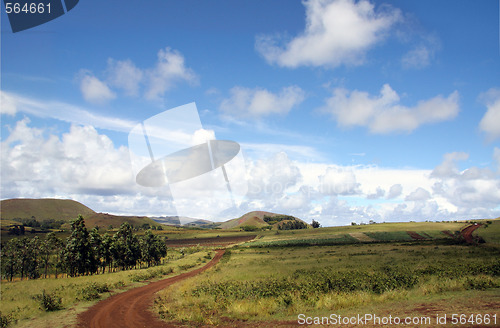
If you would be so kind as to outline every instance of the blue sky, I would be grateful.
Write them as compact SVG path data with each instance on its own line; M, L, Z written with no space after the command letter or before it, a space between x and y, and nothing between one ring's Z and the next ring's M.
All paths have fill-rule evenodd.
M295 215L309 221L315 218L325 226L374 221L444 220L499 217L500 213L500 91L499 2L495 0L473 1L359 1L339 0L281 1L149 1L145 4L129 1L81 1L73 10L55 20L26 31L12 33L4 9L1 24L2 155L1 198L28 197L73 198L100 212L159 216L175 214L213 219L226 219L259 209ZM153 189L137 186L128 135L135 125L171 108L196 102L205 137L238 141L242 149L232 169L233 184L241 186L235 205L228 208L217 191L207 198L205 181L189 181L180 192L177 186Z

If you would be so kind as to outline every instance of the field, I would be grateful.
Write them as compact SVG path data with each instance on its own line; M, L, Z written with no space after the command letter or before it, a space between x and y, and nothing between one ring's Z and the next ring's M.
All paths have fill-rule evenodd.
M500 315L500 220L483 223L473 234L483 238L479 244L466 244L456 233L470 224L463 222L446 222L392 223L299 230L246 232L234 230L203 230L174 228L156 233L168 237L169 255L160 266L147 269L120 271L103 275L2 282L1 289L2 317L10 319L12 327L67 327L77 325L77 315L102 299L144 284L144 280L157 280L191 270L207 262L214 254L214 244L224 245L226 253L215 267L194 277L180 281L156 294L153 311L161 318L176 325L194 326L269 327L283 327L298 326L299 313L312 320L334 314L338 316L355 316L366 312L380 316L407 316L430 317L436 321L436 315L473 314L482 317L496 315L499 326ZM54 303L61 298L60 310L47 312L43 307L43 300ZM363 324L359 327L374 327L378 325ZM428 325L413 325L433 327L437 325L433 323ZM481 325L489 328L496 325Z

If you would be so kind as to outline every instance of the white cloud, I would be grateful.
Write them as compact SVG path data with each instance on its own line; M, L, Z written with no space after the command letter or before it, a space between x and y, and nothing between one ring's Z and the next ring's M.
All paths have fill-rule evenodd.
M202 218L204 213L219 213L211 219L226 219L240 215L247 211L259 209L294 215L309 222L314 218L324 225L348 224L352 221L359 222L377 221L432 220L496 217L500 215L500 149L494 148L492 167L470 167L460 172L457 162L469 158L466 153L452 153L443 155L443 162L433 170L383 168L375 166L344 166L327 163L310 163L306 159L294 160L285 152L279 152L264 159L246 158L246 168L242 159L237 166L227 165L227 174L231 180L248 181L248 193L245 198L240 198L244 193L237 194L238 212L221 212L230 199L221 200L217 195L228 192L221 172L217 172L217 190L213 190L213 180L194 180L182 190L185 194L170 193L167 188L144 188L137 185L133 176L127 148L114 145L110 139L89 126L73 126L59 137L42 129L31 127L28 119L22 119L11 129L1 145L1 182L2 198L25 197L56 197L71 198L82 202L96 210L115 213L143 215L168 215L175 214L174 200L177 208L188 207ZM212 131L198 131L196 138L212 138ZM234 185L235 189L246 190L246 186Z
M165 92L172 88L175 82L183 81L194 84L198 82L198 78L192 69L185 66L185 60L182 54L179 51L168 48L162 49L158 52L158 60L155 68L147 71L148 89L146 92L146 98L151 99L157 99L163 96Z
M463 153L450 153L445 155L442 163L433 170L431 177L436 181L433 187L433 193L457 208L457 214L462 215L466 214L478 217L482 215L489 217L500 214L494 210L500 205L500 173L497 169L470 167L462 171L458 171L457 162L466 160L469 154ZM494 159L497 154L496 148L493 153Z
M328 167L325 173L319 177L320 184L319 187L320 192L327 195L352 195L360 193L360 184L357 182L355 174L353 170L339 167Z
M93 127L72 126L70 131L66 133L60 138L54 135L48 135L41 129L29 127L30 120L25 118L17 123L6 140L2 142L1 166L2 170L2 197L44 197L64 194L92 194L96 195L119 194L129 194L133 183L128 152L125 147L116 148L107 136L98 134Z
M141 69L130 59L122 60L108 59L106 70L101 74L106 78L102 80L85 70L81 70L79 76L81 91L84 98L89 102L101 104L115 98L118 90L122 90L126 96L135 96L142 95L149 100L158 100L162 98L166 92L173 88L177 83L186 82L194 85L198 83L198 77L193 70L185 65L185 57L178 51L167 47L158 51L156 64L151 68Z
M410 201L426 201L430 199L432 197L431 196L430 192L420 187L408 195L405 199L405 200Z
M500 137L500 89L495 89L493 88L484 93L480 95L480 99L485 103L487 107L487 111L483 117L480 122L479 127L483 132L485 132L490 139L495 139Z
M84 72L80 82L80 89L85 100L91 103L98 104L103 104L115 98L116 94L108 87L106 83L100 80L96 77L92 75L88 72Z
M16 111L34 115L42 118L47 117L53 118L71 123L94 126L94 127L123 132L129 132L137 123L130 121L114 117L105 116L94 112L87 108L77 106L67 103L56 101L50 101L22 96L18 94L2 91L2 95L8 97L8 99L14 103L16 107Z
M387 196L387 199L393 199L399 197L402 193L403 189L402 185L398 183L399 184L395 184L390 187L389 192Z
M3 114L13 116L17 113L17 106L15 98L10 95L10 94L0 90L0 106L1 110L0 113Z
M291 86L283 88L279 94L275 94L265 89L259 88L252 89L237 86L230 89L231 97L223 100L220 105L221 111L228 115L245 118L256 118L273 114L286 114L294 107L301 103L305 97L304 91L300 88L296 86Z
M451 153L448 153L443 156L443 162L438 165L431 173L431 177L441 178L446 177L453 177L459 175L459 171L457 166L457 162L466 160L470 157L467 153L461 152L455 152Z
M402 57L401 62L402 67L406 69L420 69L429 66L434 58L437 51L439 51L441 47L441 43L438 37L434 35L428 34L423 34L416 31L420 29L413 29L409 34L418 33L420 41L409 51Z
M366 92L356 90L350 91L343 88L338 88L333 91L333 96L327 99L322 111L330 114L337 122L341 126L349 127L356 126L361 126L368 127L372 133L381 134L386 134L394 132L411 132L423 124L435 123L452 119L457 116L459 109L458 100L459 96L457 91L453 92L446 98L440 95L427 100L420 101L415 107L407 107L400 104L400 96L386 83L382 88L378 96L373 96Z
M373 193L367 195L367 199L378 199L384 197L386 191L379 187L377 187L376 191Z
M140 83L142 82L144 74L142 70L136 67L134 63L130 60L126 60L122 61L111 59L108 59L107 75L107 79L110 85L114 86L114 87L123 89L127 95L135 96L139 94Z
M256 48L268 62L292 68L304 65L309 66L325 66L334 68L343 64L356 65L363 63L366 51L374 46L385 38L386 33L392 25L400 19L400 12L387 6L376 11L373 4L365 0L356 2L352 0L312 0L303 2L306 8L306 27L304 32L282 46L277 39L269 36L260 36L256 42Z

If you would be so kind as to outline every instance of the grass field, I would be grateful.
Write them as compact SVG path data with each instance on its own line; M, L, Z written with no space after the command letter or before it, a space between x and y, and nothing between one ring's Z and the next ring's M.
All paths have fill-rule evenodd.
M348 315L358 313L403 314L427 315L430 309L445 305L441 311L474 311L485 314L497 311L500 304L500 247L493 242L497 240L498 220L478 232L488 243L476 246L454 244L452 239L443 234L442 230L458 231L465 223L425 223L383 224L284 232L279 234L268 232L262 234L260 239L232 249L215 269L159 293L156 302L156 311L165 319L197 325L252 321L277 322L297 321L297 315L302 312L312 316L333 313ZM362 232L378 241L367 243L355 241L350 232ZM433 240L414 241L406 231L415 231ZM472 298L480 303L468 303ZM493 309L484 304L497 305Z
M187 255L182 255L179 251L171 250L169 256L164 265L144 269L121 271L100 275L63 278L40 279L9 282L1 282L1 315L10 319L13 327L48 327L52 328L63 327L76 323L76 315L90 306L112 294L143 285L145 280L152 280L178 274L208 262L214 252L208 249L200 248L194 248L190 250L182 250ZM57 303L58 298L61 302L59 311L46 311L39 297L45 293L47 302Z
M237 230L207 230L171 228L155 232L171 239L201 238L257 235L257 239L229 249L216 267L198 276L184 281L159 293L155 302L155 311L165 320L182 322L192 326L254 322L297 322L298 313L306 313L310 316L322 316L326 314L353 315L359 313L428 315L453 311L485 314L500 309L500 220L494 220L474 231L487 242L477 245L460 244L442 231L456 232L468 225L463 222L426 222L388 223L300 230L244 232ZM145 280L174 275L206 263L213 254L213 249L205 247L170 248L168 262L159 267L72 278L27 280L1 284L1 312L3 317L11 320L11 327L67 327L75 324L77 315L90 306L112 294L143 285ZM42 302L44 298L49 304L61 302L59 311L44 311ZM416 232L427 240L414 240L408 232Z

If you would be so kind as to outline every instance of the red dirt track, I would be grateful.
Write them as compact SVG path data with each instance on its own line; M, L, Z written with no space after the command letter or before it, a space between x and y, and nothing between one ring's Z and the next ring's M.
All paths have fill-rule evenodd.
M474 239L473 238L472 233L482 225L480 224L473 224L468 226L461 231L461 233L467 243L474 243Z
M214 258L204 266L192 271L151 283L145 286L129 290L129 291L114 295L98 303L79 315L77 327L84 328L109 328L118 327L123 328L127 327L134 328L138 327L159 328L177 327L159 320L149 309L152 305L155 293L171 285L180 281L194 276L212 267L219 262L225 250L218 250Z

